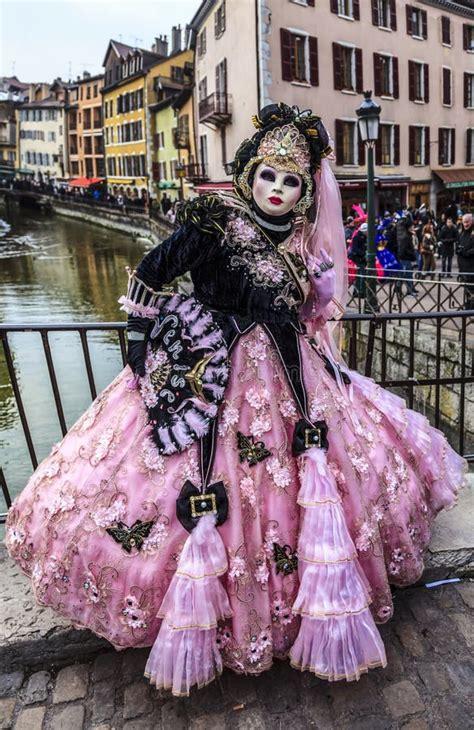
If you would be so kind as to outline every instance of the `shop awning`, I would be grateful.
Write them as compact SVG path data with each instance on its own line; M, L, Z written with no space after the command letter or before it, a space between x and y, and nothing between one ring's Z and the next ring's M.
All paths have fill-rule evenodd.
M35 171L33 170L21 168L19 168L15 170L15 173L19 174L30 175L34 175L35 173Z
M441 179L446 189L467 188L474 187L474 169L442 169L432 171Z
M76 187L82 187L86 188L91 185L100 183L104 182L105 178L89 178L82 177L78 178L72 179L67 183L71 186Z
M233 190L233 182L222 181L224 182L208 182L200 184L194 186L194 190L200 193L217 190Z

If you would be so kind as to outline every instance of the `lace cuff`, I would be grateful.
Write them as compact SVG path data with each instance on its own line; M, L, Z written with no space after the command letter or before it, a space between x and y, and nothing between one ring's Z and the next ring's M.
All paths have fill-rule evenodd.
M136 276L136 271L126 267L128 275L128 285L127 294L120 297L118 302L122 305L120 309L133 316L138 316L153 319L158 315L159 311L160 299L169 296L173 293L172 287L166 287L161 291L155 291Z

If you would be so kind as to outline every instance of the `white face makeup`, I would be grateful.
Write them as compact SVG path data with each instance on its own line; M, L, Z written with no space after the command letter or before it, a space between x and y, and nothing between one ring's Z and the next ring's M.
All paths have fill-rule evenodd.
M291 211L294 207L300 198L302 193L302 179L298 174L291 172L278 170L264 163L260 163L256 169L252 189L253 197L257 205L263 212L273 216L281 216Z

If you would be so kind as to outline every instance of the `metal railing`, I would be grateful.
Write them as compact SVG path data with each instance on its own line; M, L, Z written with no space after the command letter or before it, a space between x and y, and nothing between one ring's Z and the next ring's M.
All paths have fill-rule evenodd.
M457 450L471 460L474 455L465 454L465 405L466 387L474 382L474 354L469 364L467 355L468 341L468 326L473 321L474 311L459 312L411 313L382 313L375 316L367 314L347 313L343 319L346 337L347 362L350 368L361 372L370 377L374 372L374 353L377 340L381 354L380 377L375 379L384 388L403 388L409 407L413 408L417 401L416 390L428 386L433 386L435 390L433 419L435 427L439 428L441 421L441 387L458 386L460 398L459 420L457 426ZM0 334L5 362L33 470L38 466L38 460L10 346L9 334L37 332L41 339L57 416L62 435L67 433L67 426L49 338L51 332L75 332L79 335L91 399L98 397L89 347L88 333L97 331L117 333L123 366L126 362L125 322L109 323L41 324L26 325L0 324ZM387 326L394 322L403 322L408 329L409 349L407 378L400 380L389 377L387 371ZM420 320L435 319L435 350L434 355L436 363L434 377L417 378L415 370L415 337ZM460 360L458 364L458 375L441 376L441 355L442 333L447 321L457 319L460 336ZM11 506L11 499L4 473L0 467L0 483L7 509ZM368 333L362 333L361 327L363 322L368 322ZM0 524L6 521L6 513L0 513ZM363 355L360 346L363 338Z

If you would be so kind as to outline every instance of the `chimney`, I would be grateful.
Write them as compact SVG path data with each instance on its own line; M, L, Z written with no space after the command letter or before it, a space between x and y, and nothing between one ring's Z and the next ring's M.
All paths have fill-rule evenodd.
M86 79L91 77L91 76L90 72L89 72L85 70L83 72L83 79Z
M184 34L184 46L183 50L185 50L190 48L192 29L190 25L186 23Z
M181 51L181 29L180 25L176 26L173 26L171 31L172 35L172 39L171 54Z
M155 42L154 44L155 52L160 55L165 57L168 56L168 40L166 35L155 37Z

